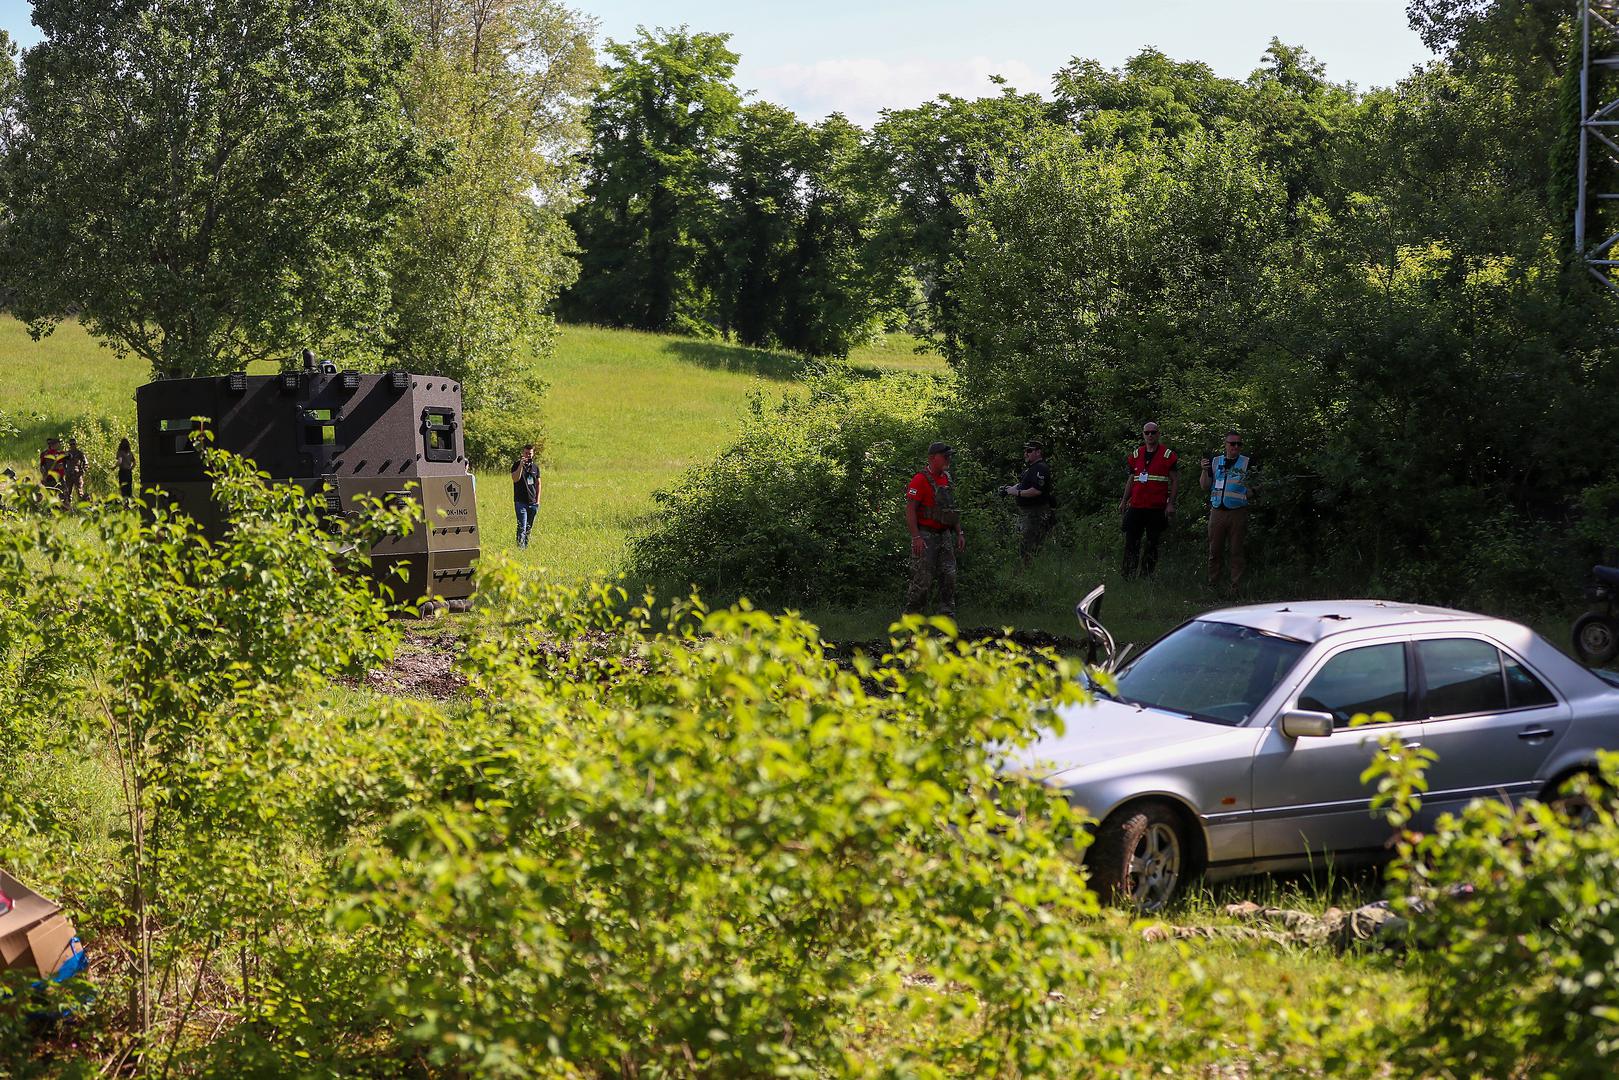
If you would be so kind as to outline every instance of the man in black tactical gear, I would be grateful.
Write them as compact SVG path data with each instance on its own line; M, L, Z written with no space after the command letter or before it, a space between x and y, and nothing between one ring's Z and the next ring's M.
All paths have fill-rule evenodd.
M1022 565L1026 567L1043 542L1055 521L1055 501L1053 496L1051 470L1045 458L1043 444L1037 440L1029 440L1024 445L1025 468L1018 482L1001 489L1004 494L1016 497L1019 516L1020 550Z

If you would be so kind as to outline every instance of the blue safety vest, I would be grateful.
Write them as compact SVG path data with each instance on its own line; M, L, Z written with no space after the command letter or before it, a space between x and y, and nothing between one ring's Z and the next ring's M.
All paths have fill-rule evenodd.
M1224 454L1215 458L1212 467L1213 482L1210 492L1210 506L1214 508L1233 509L1247 507L1249 494L1248 489L1249 458L1240 454L1234 463L1228 463Z

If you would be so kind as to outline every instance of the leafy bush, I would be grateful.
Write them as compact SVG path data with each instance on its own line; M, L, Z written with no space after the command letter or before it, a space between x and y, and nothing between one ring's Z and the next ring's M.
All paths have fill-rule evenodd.
M370 542L410 527L409 510L383 511L322 524L322 499L289 485L271 486L244 460L204 447L215 498L232 524L221 540L207 540L192 519L160 506L142 514L109 501L88 517L92 525L33 513L30 490L12 492L0 514L0 643L20 708L0 711L0 748L16 754L0 772L0 806L7 810L0 858L82 899L81 934L107 944L96 960L107 998L127 1002L128 1054L138 1062L179 1042L204 986L224 978L253 993L253 971L281 920L278 898L294 892L302 870L296 835L283 828L282 813L297 804L298 774L279 765L302 743L293 703L338 674L358 674L392 650L387 606L362 575ZM84 749L100 745L116 774L117 848L102 869L42 859L42 834L72 852L71 831L60 822L62 785L36 783L48 767L102 759Z
M1619 814L1607 793L1619 783L1619 756L1607 755L1597 777L1580 777L1575 786L1584 812L1572 815L1562 807L1531 800L1514 807L1504 800L1479 800L1459 815L1443 817L1432 834L1409 846L1393 875L1394 889L1411 893L1423 910L1412 917L1417 943L1431 950L1423 966L1425 1007L1420 1028L1406 1050L1410 1071L1436 1075L1606 1077L1619 1068L1619 919Z
M846 672L822 655L814 627L750 610L685 610L673 630L651 634L645 609L621 617L613 590L598 590L588 603L499 574L485 576L482 632L468 659L473 695L465 715L408 724L397 752L357 776L351 759L334 759L328 790L362 835L339 885L339 925L364 934L378 951L372 1001L382 1021L439 1065L491 1075L573 1067L586 1075L810 1075L839 1070L861 1010L971 1016L971 1036L929 1048L917 1063L959 1072L1028 1071L1061 1050L1052 1032L1064 991L1082 983L1086 943L1076 919L1096 909L1069 850L1082 839L1067 804L1041 788L997 780L991 746L1025 739L1049 702L1067 696L1064 666L1011 649L980 650L943 636L902 636L893 655Z
M475 403L469 403L465 416L464 436L469 464L475 469L509 471L520 447L531 441L543 450L542 413L545 385L536 377L510 376L500 387L487 389Z
M130 438L132 446L137 445L133 428L126 422L104 415L78 417L67 425L67 434L76 439L88 462L86 490L92 496L116 493L116 456L120 438Z
M631 541L631 566L638 576L681 590L694 585L706 595L824 603L855 597L874 587L888 587L899 601L908 546L903 516L905 484L923 464L928 443L940 438L945 387L929 375L891 375L870 380L838 369L809 380L807 399L789 399L773 410L756 401L739 437L714 461L689 471L675 488L658 493L653 523ZM970 472L956 477L964 490L974 486Z

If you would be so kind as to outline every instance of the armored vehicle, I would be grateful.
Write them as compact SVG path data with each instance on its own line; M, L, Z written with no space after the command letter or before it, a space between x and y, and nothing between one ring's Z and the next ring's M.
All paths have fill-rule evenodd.
M389 585L398 601L465 601L473 592L473 568L480 551L474 481L465 454L460 385L450 379L404 372L369 374L336 371L329 362L320 370L306 352L304 370L268 375L232 374L214 377L166 379L140 386L135 394L143 489L161 488L168 499L216 535L223 527L193 434L203 416L216 447L250 458L271 477L317 493L324 488L329 509L336 514L352 508L359 497L420 501L424 520L408 537L383 539L371 552L373 576Z

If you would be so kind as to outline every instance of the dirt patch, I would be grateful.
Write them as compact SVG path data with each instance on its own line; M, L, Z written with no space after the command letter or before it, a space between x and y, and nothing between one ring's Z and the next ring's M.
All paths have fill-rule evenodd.
M388 666L370 671L364 676L363 685L380 692L404 696L442 700L452 697L465 688L465 679L453 668L460 652L458 639L449 635L424 635L406 632L394 659Z

